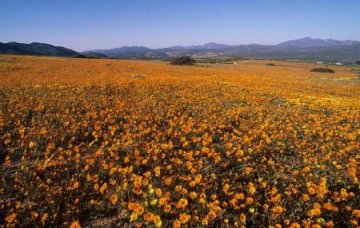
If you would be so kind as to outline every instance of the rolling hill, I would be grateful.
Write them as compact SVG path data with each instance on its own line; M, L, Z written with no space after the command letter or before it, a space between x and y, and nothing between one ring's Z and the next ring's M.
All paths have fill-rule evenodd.
M69 57L78 54L76 51L66 48L59 46L54 46L49 44L34 42L29 44L13 42L8 42L10 43L0 43L0 54L8 54L29 55L33 55L52 56Z
M110 58L131 59L164 59L169 57L164 53L160 51L151 49L146 47L136 46L123 46L125 47L118 48L101 50L87 51L83 52L83 54L88 54L92 52L94 52L100 54L105 55Z

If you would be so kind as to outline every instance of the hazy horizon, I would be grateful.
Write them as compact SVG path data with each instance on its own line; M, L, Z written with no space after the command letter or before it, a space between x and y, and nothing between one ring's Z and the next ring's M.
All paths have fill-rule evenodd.
M360 15L356 13L360 6L360 2L353 0L344 2L332 0L328 1L320 0L315 2L310 0L289 2L284 0L274 1L257 0L253 1L228 1L219 3L218 1L167 1L163 0L153 1L112 1L100 2L92 0L86 1L55 0L50 2L43 0L34 1L4 0L0 3L0 42L8 42L13 41L26 43L37 42L42 42L73 49L77 51L114 48L124 46L145 46L151 48L160 48L174 46L200 45L211 42L233 45L244 44L258 44L271 45L280 43L285 41L307 37L325 39L348 40L360 40L360 32L356 24L360 19Z

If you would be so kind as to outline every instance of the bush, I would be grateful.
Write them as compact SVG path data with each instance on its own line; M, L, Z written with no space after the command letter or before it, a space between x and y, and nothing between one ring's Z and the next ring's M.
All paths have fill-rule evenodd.
M195 60L189 56L179 56L181 57L177 57L171 60L171 64L176 65L193 65L195 62Z
M265 65L270 66L277 66L273 63L268 63Z
M74 58L93 58L82 54L77 54L72 57Z
M360 60L358 61L354 62L358 65L360 65Z
M335 73L335 71L329 68L315 68L311 69L311 72L316 72L331 73Z

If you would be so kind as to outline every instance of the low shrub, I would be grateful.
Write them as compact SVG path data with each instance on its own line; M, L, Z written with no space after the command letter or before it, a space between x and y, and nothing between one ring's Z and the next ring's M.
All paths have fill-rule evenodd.
M310 70L312 71L310 72L317 72L330 73L334 73L336 72L332 69L328 68L314 68Z
M171 64L174 65L193 65L195 62L195 60L189 56L179 56L181 57L177 57L171 60Z
M92 57L81 54L77 54L72 57L74 58L92 58Z

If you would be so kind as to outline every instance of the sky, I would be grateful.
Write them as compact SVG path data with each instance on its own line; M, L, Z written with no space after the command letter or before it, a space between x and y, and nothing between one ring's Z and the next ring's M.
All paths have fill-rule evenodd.
M26 43L35 42L42 42L66 47L79 51L95 49L104 49L125 46L146 46L152 48L158 48L179 45L197 45L212 42L231 44L276 44L284 41L306 37L319 38L330 38L342 40L360 40L360 0L354 0L216 0L69 0L0 0L0 42L6 42L13 41Z

